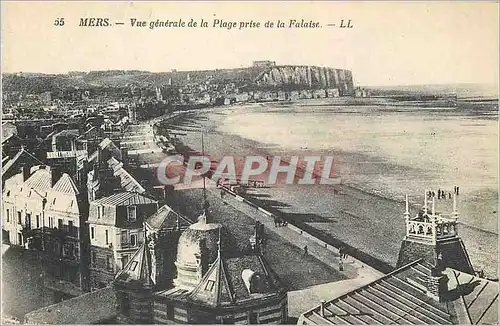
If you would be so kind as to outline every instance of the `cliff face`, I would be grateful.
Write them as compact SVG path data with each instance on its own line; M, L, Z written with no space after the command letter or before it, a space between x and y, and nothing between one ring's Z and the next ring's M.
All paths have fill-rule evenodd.
M255 79L255 83L260 86L283 87L301 88L320 89L337 88L343 94L348 94L354 91L352 74L350 70L337 69L313 66L273 66L266 69Z

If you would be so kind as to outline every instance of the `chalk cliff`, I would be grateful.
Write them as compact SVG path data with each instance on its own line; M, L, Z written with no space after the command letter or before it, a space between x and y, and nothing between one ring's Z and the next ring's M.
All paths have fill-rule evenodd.
M353 84L353 80L351 71L342 69L337 69L325 67L309 66L273 66L267 68L258 75L254 82L260 86L266 86L279 87L288 86L294 88L311 88L313 89L338 88L342 95L352 93L354 89Z

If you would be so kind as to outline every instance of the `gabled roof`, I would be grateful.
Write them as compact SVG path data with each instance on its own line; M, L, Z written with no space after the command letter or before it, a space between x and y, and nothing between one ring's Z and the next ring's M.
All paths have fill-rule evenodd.
M448 268L444 272L448 277L448 292L441 302L427 296L426 291L426 281L431 272L429 265L421 260L417 260L398 269L368 284L332 300L324 304L324 316L321 315L321 306L318 306L300 315L299 322L305 324L447 324L496 323L497 317L498 284L484 280L477 281L477 277ZM461 287L459 292L455 291L457 282L455 276L465 284L469 284L470 290L465 287ZM463 319L468 316L470 321Z
M180 227L186 227L194 223L182 215L181 215L172 210L169 206L165 204L165 205L161 207L157 212L148 218L145 222L148 228L156 230L165 229L172 229L177 227L178 223Z
M18 163L22 161L22 159L26 159L36 164L46 165L42 162L33 155L31 154L22 147L16 155L9 161L8 161L2 169L2 176L6 175L7 172Z
M140 205L147 204L156 204L157 201L137 193L131 192L120 192L96 200L91 203L93 203L101 205L118 206Z
M34 172L24 183L24 187L34 189L42 192L46 192L52 188L52 174L50 170L45 168L40 168Z
M64 173L61 177L55 184L52 189L55 193L56 192L73 195L78 195L79 191L76 185L70 176L66 173Z
M152 274L152 265L151 258L147 242L144 242L121 271L115 276L115 281L133 284L134 282L138 285L149 287L153 285L154 282L151 276Z

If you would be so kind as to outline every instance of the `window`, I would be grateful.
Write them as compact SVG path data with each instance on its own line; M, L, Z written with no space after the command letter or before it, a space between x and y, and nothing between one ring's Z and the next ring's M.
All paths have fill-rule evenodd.
M131 266L130 270L133 271L135 271L136 268L138 263L136 262L138 261L133 261L131 265Z
M123 255L122 258L122 268L124 268L128 262L128 255Z
M127 208L127 216L129 221L135 221L136 219L136 206L130 206L128 207Z
M112 263L112 256L107 256L106 259L106 268L110 270L114 269L113 268Z
M6 209L6 214L7 222L10 222L10 210L8 209Z
M100 219L101 217L101 208L103 207L99 206L97 208L97 216L98 214L97 218Z
M26 227L27 229L31 229L31 214L27 213L26 214L25 219Z
M38 215L36 215L36 227L37 229L40 228L40 216Z
M133 234L130 237L130 242L132 247L135 247L137 244L137 235Z
M18 224L22 224L22 215L20 211L16 212L18 213Z
M105 230L105 242L107 246L109 243L109 241L108 230Z
M205 290L210 291L212 291L215 285L215 281L211 280L208 280L206 286L205 285Z
M22 245L23 243L22 234L20 233L18 233L18 245Z
M58 229L61 229L59 230L63 229L63 220L62 219L58 219Z
M129 244L128 241L128 232L126 231L122 231L121 234L121 242L122 246L127 246Z
M94 239L95 237L95 232L94 227L91 227L90 232L91 230L91 239Z
M73 224L73 221L69 220L71 221L68 221L68 227L70 235L75 236L76 236L76 229Z

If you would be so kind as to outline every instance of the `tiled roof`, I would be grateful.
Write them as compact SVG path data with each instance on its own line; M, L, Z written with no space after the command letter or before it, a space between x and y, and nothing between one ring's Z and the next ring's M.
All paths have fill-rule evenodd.
M109 168L113 169L113 173L115 177L117 177L120 181L121 188L126 191L132 192L143 193L146 191L141 185L128 171L123 168L123 163L119 161L116 158L112 157L107 161Z
M97 324L114 319L117 315L116 305L117 301L114 291L111 287L101 289L46 307L28 313L25 317L25 323L34 324Z
M79 191L75 184L71 178L68 174L64 173L61 178L57 181L52 190L48 192L47 199L47 205L46 207L47 211L55 211L76 214L80 214L80 210L78 198Z
M460 287L462 294L462 299L455 300L457 309L464 309L469 320L460 321L461 324L469 323L476 324L494 324L498 322L498 301L499 287L498 282L494 282L484 279L459 271L448 268L443 272L449 277L448 290L452 291Z
M427 296L426 291L426 280L430 274L430 266L421 260L417 260L398 269L365 286L359 288L332 300L324 304L324 315L321 315L321 306L316 307L302 314L298 323L309 324L444 324L471 323L464 320L462 316L469 315L472 323L486 323L496 321L498 289L498 284L483 280L477 281L476 277L448 268L444 271L448 278L448 292L441 302ZM463 284L470 284L471 291L465 292L466 288L462 287L459 294L453 298L449 295L453 293L453 282L457 283L453 275L457 275L459 281L463 280ZM458 311L461 305L467 307L463 314ZM492 315L496 319L491 319Z
M110 138L106 138L99 143L99 147L102 149L106 148L108 146L113 143Z
M98 199L93 202L94 203L102 205L117 206L142 205L143 204L152 204L157 203L157 201L137 193L129 192L120 192L115 194Z
M152 264L149 249L147 243L143 243L130 260L120 272L115 276L115 280L119 282L123 282L132 284L133 283L144 286L152 286L153 282L151 277L152 273Z
M76 185L70 176L66 173L64 173L61 177L55 184L52 189L55 192L63 193L65 194L78 195L79 191Z
M46 192L52 188L52 174L50 169L43 168L39 168L25 181L24 185L25 187L41 191L42 192Z
M172 210L169 206L165 204L164 206L160 207L160 209L146 220L147 227L157 230L164 229L171 229L177 227L178 222L182 228L183 225L184 227L193 224L193 222Z

